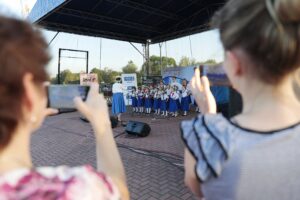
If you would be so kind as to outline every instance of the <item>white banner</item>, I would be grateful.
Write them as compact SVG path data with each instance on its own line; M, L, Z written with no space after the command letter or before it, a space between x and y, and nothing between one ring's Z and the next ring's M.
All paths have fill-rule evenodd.
M93 83L98 83L98 75L93 73L88 74L84 73L81 73L80 76L80 85L87 86L91 85Z
M122 84L125 89L123 93L124 95L125 104L127 105L131 105L131 98L127 95L132 91L132 87L136 87L137 89L137 76L134 72L134 74L122 74L121 76L122 80Z

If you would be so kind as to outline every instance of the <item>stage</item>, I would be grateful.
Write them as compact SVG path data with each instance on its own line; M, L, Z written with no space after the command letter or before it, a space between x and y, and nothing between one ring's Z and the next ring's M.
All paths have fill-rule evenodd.
M195 114L186 117L168 118L159 117L156 119L151 115L132 115L128 113L123 116L123 120L127 121L131 120L145 122L151 126L151 132L149 136L142 138L129 137L125 134L122 134L125 128L120 125L114 129L114 135L117 136L116 141L118 143L119 149L126 171L128 184L132 200L160 200L167 199L171 200L182 199L193 199L192 195L184 185L183 180L184 173L183 170L183 145L180 135L179 124L181 120L192 118ZM75 166L87 164L95 166L96 155L95 154L95 142L93 132L90 124L84 122L79 119L80 115L77 112L48 117L41 128L32 137L31 148L33 159L35 166L53 166L62 165Z

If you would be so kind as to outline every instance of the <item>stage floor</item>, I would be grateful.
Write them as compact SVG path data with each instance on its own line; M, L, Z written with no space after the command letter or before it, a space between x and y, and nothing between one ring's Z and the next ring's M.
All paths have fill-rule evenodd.
M171 200L184 199L194 199L192 194L188 191L183 182L183 143L181 140L179 126L180 121L192 118L196 114L192 114L186 117L168 118L157 117L155 119L153 115L137 115L125 114L122 119L126 121L131 120L145 122L149 124L152 130L149 136L142 138L129 137L125 134L122 134L126 128L120 125L114 129L114 136L120 135L116 138L126 171L128 184L132 200L162 200L167 199ZM75 166L87 164L91 165L95 168L95 142L92 129L89 123L85 123L79 119L80 115L77 112L48 117L41 128L32 136L31 149L35 166L53 166L62 165Z

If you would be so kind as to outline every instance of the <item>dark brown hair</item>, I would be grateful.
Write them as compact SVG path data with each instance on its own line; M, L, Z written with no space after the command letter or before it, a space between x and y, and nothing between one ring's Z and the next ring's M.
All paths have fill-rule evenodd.
M276 84L280 82L284 76L296 70L300 64L300 0L230 0L221 10L217 12L213 18L212 23L214 27L219 28L221 40L224 46L225 50L231 50L235 48L240 48L246 53L253 64L252 72L258 75L259 78L267 83Z
M23 120L22 109L23 95L24 97L23 76L27 73L31 73L37 85L49 79L45 67L50 59L47 50L47 44L43 38L39 30L28 23L20 20L0 16L0 150L1 150L8 145L13 136L13 132L16 128L21 120Z

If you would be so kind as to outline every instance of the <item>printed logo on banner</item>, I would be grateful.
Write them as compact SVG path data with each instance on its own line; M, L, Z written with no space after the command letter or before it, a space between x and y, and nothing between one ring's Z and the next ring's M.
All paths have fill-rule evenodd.
M91 85L93 83L98 83L98 75L93 73L90 74L82 73L80 75L80 85L87 86Z
M124 81L131 82L135 81L135 77L131 76L131 78L129 75L128 77L124 77Z

